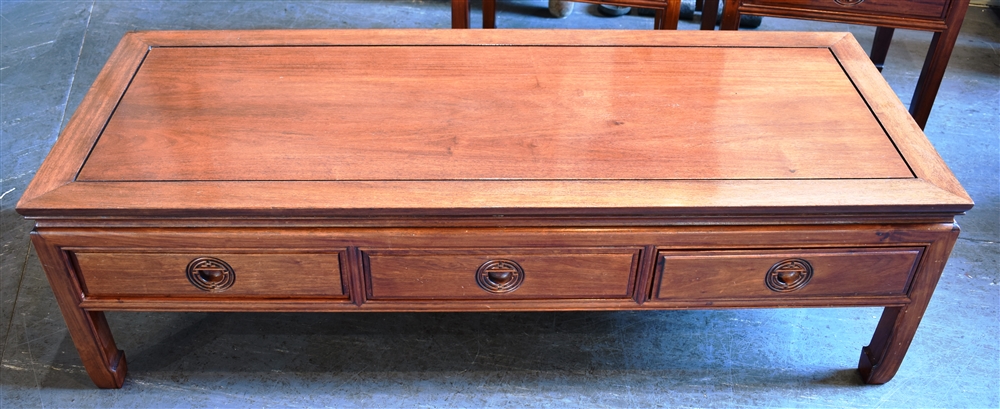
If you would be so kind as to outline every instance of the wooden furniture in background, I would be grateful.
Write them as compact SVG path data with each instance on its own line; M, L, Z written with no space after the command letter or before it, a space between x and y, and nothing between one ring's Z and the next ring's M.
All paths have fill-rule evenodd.
M615 1L593 0L576 0L580 2L647 8L656 10L654 22L654 29L676 29L678 24L681 0L619 0ZM452 0L452 28L470 28L470 9L468 0ZM700 29L714 31L719 1L699 3L698 9L702 11L703 16ZM496 28L496 0L483 0L483 28Z
M677 29L680 12L681 0L574 0L574 1L587 3L646 8L655 10L654 29L664 29L673 30ZM496 0L483 0L483 28L496 28ZM466 1L468 0L453 0L453 2ZM714 24L710 29L714 29Z
M911 100L909 111L920 127L924 128L926 124L969 4L969 0L725 0L721 29L726 30L737 30L741 14L804 19L877 26L870 58L881 71L893 34L895 28L930 31L934 33L923 67Z
M871 344L863 349L858 367L866 383L886 383L898 369L959 232L953 218L973 206L969 198L851 35L845 33L426 30L143 32L126 34L77 110L16 208L37 223L31 237L76 347L93 382L104 389L123 386L126 357L116 346L103 311L489 311L628 310L777 307L885 306Z
M466 29L470 28L470 9L468 0L451 0L452 13L452 29Z

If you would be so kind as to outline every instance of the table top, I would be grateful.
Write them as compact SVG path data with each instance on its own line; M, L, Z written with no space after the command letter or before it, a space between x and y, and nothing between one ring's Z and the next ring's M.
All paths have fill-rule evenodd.
M287 216L576 214L635 215L723 213L861 213L884 212L959 213L971 207L971 201L849 33L596 32L565 31L300 30L287 31L143 32L126 35L17 207L26 216Z

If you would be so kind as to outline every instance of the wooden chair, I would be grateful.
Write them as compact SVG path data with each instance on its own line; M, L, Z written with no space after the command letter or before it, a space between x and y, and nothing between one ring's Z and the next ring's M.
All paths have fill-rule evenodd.
M677 29L680 11L681 0L612 0L608 1L602 0L584 0L578 2L583 2L597 4L603 4L621 6L646 8L655 10L654 29L668 29L673 30ZM483 28L496 28L496 0L483 0Z
M573 0L580 2L646 8L656 10L654 29L676 29L678 24L681 0ZM469 11L468 0L452 0L452 16L453 28L469 28ZM483 0L483 28L496 28L496 0ZM714 29L714 18L712 18L712 24L709 29ZM705 29L704 21L701 29ZM716 16L713 11L712 16Z

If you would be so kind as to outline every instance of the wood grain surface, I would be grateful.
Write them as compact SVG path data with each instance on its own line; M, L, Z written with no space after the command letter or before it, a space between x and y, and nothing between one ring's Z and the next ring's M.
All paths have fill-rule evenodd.
M331 30L140 32L127 35L91 93L119 105L84 104L53 150L53 156L21 199L17 210L27 216L192 216L339 217L411 215L551 215L560 213L615 215L865 213L957 213L971 208L971 201L849 33L761 33L521 31L505 33L486 31L367 30L363 33Z
M767 250L719 252L660 252L658 283L655 298L679 300L686 299L709 299L724 300L764 298L791 298L817 296L906 295L907 285L921 253L921 248L870 248L866 249L824 249ZM812 279L801 289L785 293L771 291L765 284L765 277L771 267L782 260L794 258L804 260L811 264L814 271Z
M323 297L344 295L338 254L266 253L251 254L229 253L208 250L188 253L172 253L168 250L161 250L155 253L93 252L75 252L74 256L79 267L84 292L88 296L116 296L120 297L160 295L180 297ZM197 258L206 256L215 257L229 264L234 270L236 279L231 288L219 293L210 293L197 288L189 282L186 273L187 264Z
M369 297L373 300L398 299L424 299L428 300L467 299L499 300L510 299L629 299L632 295L638 253L638 249L592 249L588 250L548 248L531 250L503 249L455 249L444 251L365 251L367 259L366 272L371 284ZM523 267L525 279L522 285L511 293L495 294L485 291L476 284L477 269L486 262L497 259L512 260Z
M832 54L825 48L589 47L242 47L152 48L79 175L78 181L267 181L426 180L747 179L910 178L914 177Z
M778 6L792 8L800 8L806 10L820 10L841 11L860 14L868 14L876 16L882 16L919 17L931 19L943 19L949 0L864 0L860 1L810 0L744 0L742 4L751 5Z

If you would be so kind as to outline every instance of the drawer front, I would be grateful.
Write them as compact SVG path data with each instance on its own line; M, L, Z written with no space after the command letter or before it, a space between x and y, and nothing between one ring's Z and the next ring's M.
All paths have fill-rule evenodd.
M223 297L232 296L263 297L325 297L345 295L341 280L340 256L335 253L285 253L257 254L223 253L142 253L120 252L87 252L79 251L74 253L85 293L89 296L132 296Z
M628 299L632 296L639 249L623 249L477 250L364 250L365 269L368 283L368 297L373 300L386 299Z
M867 249L779 250L747 251L662 251L658 254L657 285L653 297L662 300L725 300L822 296L882 296L905 295L912 275L922 252L921 248Z
M767 6L772 6L837 11L852 13L857 13L938 19L943 19L946 8L949 0L748 0L740 3Z

